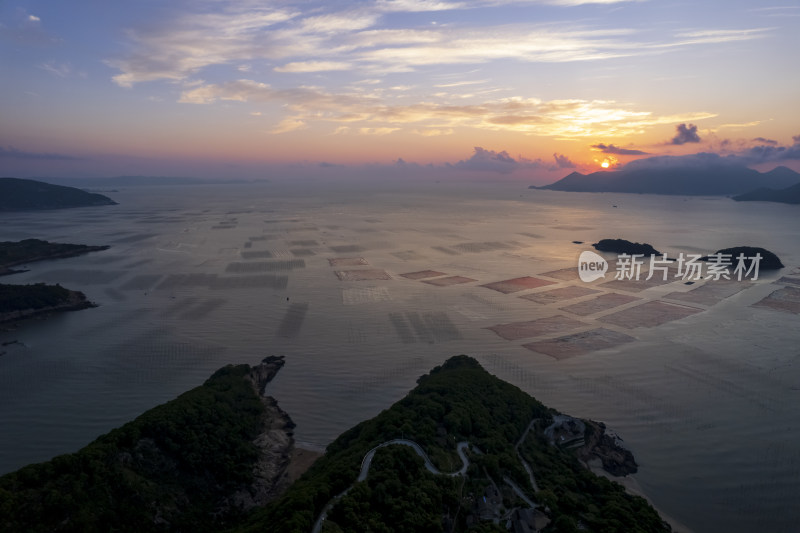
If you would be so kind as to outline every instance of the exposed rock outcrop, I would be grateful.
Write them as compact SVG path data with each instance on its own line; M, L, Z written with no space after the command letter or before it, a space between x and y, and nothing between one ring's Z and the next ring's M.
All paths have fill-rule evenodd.
M604 423L600 422L588 421L590 428L587 432L585 445L578 452L580 459L586 463L595 458L600 459L604 470L615 476L623 476L638 472L638 466L631 451L626 448L621 438L612 431L608 429Z
M252 367L246 378L251 383L261 399L266 411L262 421L262 430L253 442L259 448L259 458L253 468L253 482L249 487L241 489L231 496L229 504L245 509L266 504L280 495L290 484L288 470L291 454L294 448L293 430L295 426L289 415L278 406L278 402L272 397L264 395L266 387L285 363L283 356L269 356L259 364Z

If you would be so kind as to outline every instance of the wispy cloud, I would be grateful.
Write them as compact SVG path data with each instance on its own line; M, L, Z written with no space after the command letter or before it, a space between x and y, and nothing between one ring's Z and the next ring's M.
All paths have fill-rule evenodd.
M254 9L247 12L231 11L223 13L194 14L181 17L167 24L129 30L127 35L132 48L131 52L122 57L108 60L107 64L122 72L112 78L119 86L130 87L136 83L158 80L183 80L206 67L241 62L272 55L283 58L286 54L266 30L280 23L288 21L298 15L294 12L282 10Z
M351 64L346 62L328 61L304 61L300 62L292 62L273 69L277 72L288 73L308 73L313 72L336 71L347 70L353 67Z
M379 10L389 12L421 12L444 11L467 8L471 5L464 2L455 2L431 0L378 0L375 5Z
M716 44L737 41L744 41L761 38L765 37L772 28L752 28L748 29L706 29L681 32L676 35L677 38L675 42L664 45L666 46L680 46L706 44Z
M72 66L68 63L57 63L52 61L39 65L39 68L48 72L56 76L61 78L65 78L71 75L73 71Z
M599 143L590 147L603 153L617 155L645 155L648 153L642 150L625 148L618 147L613 144L609 144Z
M695 121L716 116L711 113L659 116L647 111L638 111L611 101L565 100L542 101L534 98L506 98L462 105L431 102L389 105L382 98L358 93L331 93L316 87L299 87L291 89L278 89L253 80L242 79L221 84L210 84L194 87L183 92L180 99L182 103L209 104L219 100L249 103L284 102L291 117L286 120L298 122L365 123L364 127L374 128L374 123L393 128L414 125L415 130L420 131L422 126L431 130L445 130L457 127L467 127L488 130L516 131L522 133L563 138L576 138L594 136L618 136L640 132L647 127L690 120Z
M112 78L118 85L129 87L137 83L158 80L185 80L211 66L234 66L259 61L273 64L274 72L295 74L347 69L366 74L401 73L436 65L479 65L498 60L510 60L522 63L553 63L598 60L663 53L668 49L754 39L766 36L768 28L719 29L703 28L679 31L671 40L653 40L649 33L629 28L588 27L585 23L568 22L545 24L493 24L481 25L447 24L428 27L387 25L384 19L396 12L449 11L499 5L549 4L571 6L587 3L619 3L615 0L585 2L580 0L458 2L413 0L383 0L337 10L338 4L304 13L303 4L286 3L283 8L229 8L222 12L186 15L154 25L128 30L130 52L106 62L121 72Z

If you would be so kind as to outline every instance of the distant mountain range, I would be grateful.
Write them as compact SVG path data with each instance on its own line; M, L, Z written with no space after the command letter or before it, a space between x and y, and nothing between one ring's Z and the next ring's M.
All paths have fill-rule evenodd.
M786 167L779 167L764 173L751 169L735 160L721 157L715 154L701 153L688 156L661 156L633 161L620 170L595 172L587 175L574 172L554 183L541 187L533 186L529 188L576 192L615 192L678 195L736 195L764 187L780 189L800 183L800 174Z
M732 197L734 201L763 201L784 203L791 204L800 204L800 182L790 187L778 190L769 188L760 188L744 194Z
M114 201L104 195L91 193L72 187L51 184L33 180L5 177L0 179L0 211L41 210L92 206L117 205Z
M92 178L45 178L49 182L56 182L83 188L144 186L167 185L192 185L215 184L234 184L251 183L258 180L228 179L207 179L188 177L160 176L116 176L114 177Z

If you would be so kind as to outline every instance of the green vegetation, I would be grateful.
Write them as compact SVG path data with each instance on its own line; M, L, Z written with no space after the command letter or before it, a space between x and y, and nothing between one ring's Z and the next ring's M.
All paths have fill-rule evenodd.
M43 283L26 285L16 285L0 284L0 315L20 311L34 311L61 306L78 307L84 307L92 305L86 299L83 293L68 290L58 285L47 285Z
M591 473L577 459L576 452L550 444L542 431L552 422L555 412L513 386L488 374L474 359L458 355L419 379L417 387L391 408L343 433L319 460L276 501L248 512L233 504L235 494L250 488L259 454L253 442L269 415L250 381L248 366L228 366L215 373L205 384L103 436L80 451L0 477L0 531L149 531L308 532L329 503L322 533L369 531L377 533L447 532L500 533L509 519L536 523L545 532L667 532L669 528L643 499L628 495L621 486ZM398 436L419 443L441 472L458 472L463 463L456 451L458 442L469 442L467 475L433 474L412 447L395 444L377 448L365 481L356 481L366 452ZM520 458L531 464L539 490L535 490ZM515 447L530 425L526 438Z
M579 522L589 531L642 533L668 530L658 515L643 498L628 495L622 486L603 477L595 475L578 462L574 454L566 453L559 448L551 445L539 434L531 434L521 448L523 456L531 467L540 490L536 495L536 499L549 507L553 525L552 531L565 532L578 531Z
M117 205L114 201L103 195L84 191L76 188L50 184L34 180L5 177L0 179L0 211L38 210L88 206Z
M44 311L81 309L93 306L82 292L71 291L58 285L47 285L42 283L27 285L18 285L0 284L0 322L32 316ZM27 239L17 242L0 242L0 275L14 273L9 267L41 260L69 257L110 248L107 246L91 246L74 244L54 243L37 239Z
M165 404L148 411L133 421L103 436L76 453L59 456L48 462L29 466L0 478L0 530L25 532L54 531L217 531L234 523L239 515L238 509L225 504L228 498L251 481L253 465L258 453L253 441L260 429L264 408L251 383L244 378L250 367L241 365L222 368L202 385Z
M0 274L14 272L7 270L11 267L40 260L71 257L95 251L107 250L110 246L91 246L75 244L55 243L37 239L26 239L18 242L8 241L0 242Z
M347 431L328 447L327 453L277 501L255 513L239 531L258 532L266 529L276 532L309 531L327 502L353 485L347 494L335 503L323 525L323 532L356 531L466 531L500 531L504 530L479 519L476 505L492 482L501 489L502 512L527 507L502 480L507 475L543 509L546 505L551 522L545 531L562 532L575 530L579 521L591 531L670 531L645 500L627 495L621 487L591 473L577 460L575 453L548 444L540 435L555 413L519 389L488 374L474 359L458 355L419 379L417 387L391 408ZM470 453L471 464L465 478L430 474L419 457L407 446L391 446L378 450L366 481L355 483L364 454L378 444L401 436L419 443L442 472L458 471L462 464L455 451L457 442L468 441L483 453ZM530 433L523 446L529 458L543 463L535 468L541 491L536 494L513 446L533 419L540 420Z

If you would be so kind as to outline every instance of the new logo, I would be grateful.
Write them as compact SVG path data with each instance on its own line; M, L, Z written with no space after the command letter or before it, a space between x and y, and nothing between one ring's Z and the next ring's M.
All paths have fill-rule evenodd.
M585 251L580 254L578 265L578 271L580 279L584 282L591 282L600 278L604 278L608 268L608 263L603 257L596 253L591 251Z

